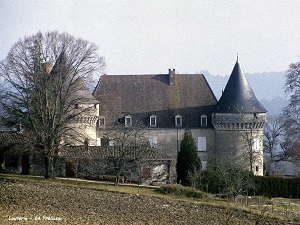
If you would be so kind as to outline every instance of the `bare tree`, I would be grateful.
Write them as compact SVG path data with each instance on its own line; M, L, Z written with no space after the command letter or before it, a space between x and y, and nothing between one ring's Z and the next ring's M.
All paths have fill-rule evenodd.
M295 144L297 147L297 143L300 138L299 129L300 131L300 62L290 64L289 69L287 72L286 77L285 88L285 92L289 97L289 103L287 107L285 107L282 114L284 119L283 127L285 139L285 142L281 145L286 155L291 157L295 159L300 159L300 153L296 151Z
M251 172L254 173L254 171L256 171L255 165L260 164L262 164L263 158L263 151L260 147L260 143L259 140L260 140L258 132L254 125L252 125L256 123L252 122L254 123L245 124L244 130L241 133L242 140L244 144L245 150L243 155L245 160L246 160L246 164Z
M241 167L242 157L228 158L223 157L221 160L219 159L216 160L216 171L219 177L220 181L224 183L225 187L224 191L231 194L233 198L233 202L235 202L238 195L244 194L245 193L249 190L254 188L254 185L253 174L245 168Z
M125 126L121 124L107 130L104 135L107 139L109 144L113 145L116 151L114 155L110 160L110 168L112 168L116 176L115 185L118 185L120 178L121 174L126 172L135 170L141 173L140 169L145 162L144 155L146 151L152 148L149 144L149 141L146 137L146 130L142 124L138 123L132 126Z
M284 159L282 152L278 151L281 150L278 148L282 141L283 130L282 129L282 122L279 116L269 116L266 124L264 130L264 160L265 168L264 175L265 175L270 172L269 170L272 163L278 162Z
M0 73L5 82L4 98L0 100L7 117L22 122L33 134L32 139L32 145L39 145L43 152L45 160L45 177L53 177L53 163L60 147L64 144L70 144L65 141L67 136L73 136L75 131L71 125L74 120L77 116L81 115L83 111L88 113L89 109L85 107L77 109L79 104L90 100L81 94L86 87L84 83L95 74L100 72L105 65L104 58L98 55L96 45L81 39L77 39L66 33L59 33L55 31L43 34L40 32L35 35L20 40L14 44L6 58L0 63Z

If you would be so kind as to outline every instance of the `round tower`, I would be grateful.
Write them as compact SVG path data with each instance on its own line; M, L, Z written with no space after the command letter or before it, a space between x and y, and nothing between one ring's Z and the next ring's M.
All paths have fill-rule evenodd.
M251 171L256 175L263 175L263 130L266 118L266 110L256 98L238 61L237 60L223 93L215 108L212 118L212 122L216 132L216 157L220 160L234 160L239 163L240 163L242 168L246 168Z

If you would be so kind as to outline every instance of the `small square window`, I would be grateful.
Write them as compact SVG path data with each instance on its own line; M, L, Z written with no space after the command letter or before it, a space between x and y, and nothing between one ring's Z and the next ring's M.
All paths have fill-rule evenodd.
M74 107L76 109L78 109L79 108L79 104L75 104Z

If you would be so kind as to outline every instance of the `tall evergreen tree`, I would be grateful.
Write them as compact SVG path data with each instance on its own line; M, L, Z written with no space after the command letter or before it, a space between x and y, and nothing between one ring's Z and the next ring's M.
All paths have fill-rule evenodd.
M189 179L189 175L193 174L201 169L201 162L199 157L197 153L197 148L192 136L191 130L187 128L185 131L183 140L181 142L180 147L180 151L178 152L177 159L176 169L177 175L177 180L178 184L180 182L185 185L190 184Z

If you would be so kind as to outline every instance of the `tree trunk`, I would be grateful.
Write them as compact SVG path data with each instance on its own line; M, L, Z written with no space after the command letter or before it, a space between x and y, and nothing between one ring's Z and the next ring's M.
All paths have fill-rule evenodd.
M47 179L55 177L54 176L54 161L53 157L49 156L45 156L45 176L43 176Z
M121 171L118 171L116 175L115 184L115 186L118 186L119 184L120 177Z
M49 177L49 159L46 155L44 159L45 165L45 176L44 176L47 180Z

